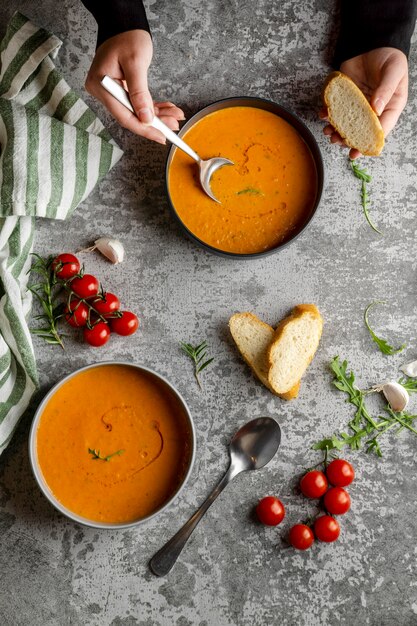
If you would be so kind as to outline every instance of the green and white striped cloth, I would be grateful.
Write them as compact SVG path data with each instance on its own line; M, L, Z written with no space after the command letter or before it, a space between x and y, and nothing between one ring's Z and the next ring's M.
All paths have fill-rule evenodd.
M38 382L35 356L27 321L31 306L31 294L27 290L27 272L30 267L36 217L66 219L121 157L122 153L91 109L75 94L57 70L52 60L58 52L61 42L58 38L32 23L19 12L12 17L0 47L0 327L0 454L9 443L19 419L27 407Z

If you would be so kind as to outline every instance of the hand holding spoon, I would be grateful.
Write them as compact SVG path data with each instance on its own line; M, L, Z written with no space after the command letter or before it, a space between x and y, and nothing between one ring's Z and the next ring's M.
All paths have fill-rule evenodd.
M188 539L206 511L230 481L241 472L263 468L273 457L279 448L281 437L281 432L278 423L270 417L261 417L248 422L237 431L231 441L229 450L230 458L230 465L228 470L217 486L201 506L179 531L154 555L149 564L153 573L158 576L164 576L171 570Z
M211 176L216 170L225 165L233 165L234 163L228 159L220 157L211 158L207 160L202 160L197 153L157 117L154 117L150 125L161 132L168 140L197 162L200 172L200 182L203 189L208 196L216 202L220 203L211 190L210 184ZM101 81L102 86L125 107L135 114L134 108L131 103L127 91L119 83L107 75Z

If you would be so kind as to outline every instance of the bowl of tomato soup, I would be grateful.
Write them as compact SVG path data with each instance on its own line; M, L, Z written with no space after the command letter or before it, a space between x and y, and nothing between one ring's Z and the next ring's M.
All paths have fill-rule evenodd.
M179 134L203 159L220 156L230 159L235 165L222 167L212 175L211 189L220 202L216 203L205 194L200 185L198 165L174 145L168 155L166 170L167 195L174 215L187 235L196 243L209 251L226 257L253 258L270 254L284 247L299 236L310 222L318 207L322 192L324 175L322 158L317 142L305 124L293 113L281 105L261 98L243 97L227 99L210 104L198 112L184 125Z
M34 475L42 492L59 511L76 522L97 528L126 528L140 524L152 518L166 508L179 494L191 472L195 454L195 433L191 415L181 394L161 375L146 367L124 363L99 363L80 369L66 377L52 388L38 407L32 424L29 441L29 454Z

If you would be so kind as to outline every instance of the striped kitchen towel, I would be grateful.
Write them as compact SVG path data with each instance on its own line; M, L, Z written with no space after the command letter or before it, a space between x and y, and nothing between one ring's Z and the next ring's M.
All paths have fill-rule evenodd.
M57 37L36 26L19 12L12 17L0 47L0 326L0 453L5 449L21 416L27 407L38 381L35 357L27 321L31 306L31 294L27 291L28 271L30 266L36 216L65 220L121 157L122 153L91 109L73 92L56 68L52 60L57 54L62 42Z

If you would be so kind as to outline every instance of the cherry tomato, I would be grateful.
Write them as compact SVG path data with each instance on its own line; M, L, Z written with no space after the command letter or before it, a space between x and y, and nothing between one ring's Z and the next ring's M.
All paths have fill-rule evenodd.
M88 274L84 274L82 277L78 277L73 279L71 283L71 289L79 298L86 299L93 297L98 295L99 289L99 283L97 279L92 275Z
M318 540L324 542L332 542L338 539L340 532L340 527L336 519L335 519L329 515L324 515L318 518L317 518L314 524L314 532Z
M331 487L326 493L324 497L324 505L326 510L330 513L335 515L339 515L344 514L350 509L351 501L350 497L347 491L341 487Z
M306 473L302 478L300 482L300 487L302 492L306 497L311 498L320 498L327 490L328 486L328 482L324 473L317 470L313 470Z
M83 333L85 341L92 346L97 347L102 346L106 344L110 337L110 329L107 323L103 322L97 322L91 329L85 328Z
M125 336L135 333L139 325L139 321L137 317L134 313L127 311L122 311L121 317L111 318L110 322L112 331L113 331L120 335Z
M105 292L104 297L99 297L95 299L92 303L92 305L97 312L104 317L110 316L120 309L120 302L116 295L109 292Z
M53 261L51 267L57 277L63 280L69 279L76 275L80 272L80 263L76 257L71 254L65 253L57 256Z
M275 526L282 522L285 516L285 509L282 503L278 498L271 496L267 496L260 500L256 508L256 512L260 522L266 525Z
M82 327L86 325L88 319L88 315L89 311L88 306L80 300L76 299L71 301L69 306L66 306L64 312L67 323L74 327Z
M330 483L335 486L342 487L348 486L354 480L355 474L354 469L351 464L347 461L342 459L335 459L328 465L326 470L326 474Z
M289 537L289 541L293 547L299 550L305 550L309 548L313 544L314 540L314 536L313 532L309 526L302 524L295 524L290 530Z

